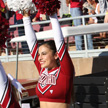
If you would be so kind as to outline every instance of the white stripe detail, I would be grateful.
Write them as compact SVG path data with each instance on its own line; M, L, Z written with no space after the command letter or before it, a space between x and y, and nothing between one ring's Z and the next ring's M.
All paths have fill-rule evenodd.
M9 85L9 81L6 83L8 83L6 88L4 92L5 92L1 101L1 105L2 104L7 93Z

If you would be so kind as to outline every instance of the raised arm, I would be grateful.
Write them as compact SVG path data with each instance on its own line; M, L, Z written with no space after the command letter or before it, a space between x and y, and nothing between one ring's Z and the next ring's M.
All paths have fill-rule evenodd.
M11 97L11 87L9 83L9 81L6 74L4 69L1 63L1 60L0 62L0 104L2 107L3 108L8 108L10 103Z
M37 39L35 33L31 24L31 22L30 18L28 14L27 15L25 14L23 18L24 25L26 38L27 38L27 41L31 55L34 60L36 66L39 72L40 72L41 68L40 64L38 60L38 53L37 55L38 49L38 44Z
M61 72L65 75L73 76L74 69L73 64L70 57L67 49L65 45L64 39L60 25L58 21L57 15L55 14L51 16L50 15L51 25L52 23L52 28L54 35L54 39L56 46L56 47L58 54L60 62L62 72L61 70Z
M60 46L61 46L62 42L64 42L63 34L62 33L60 25L58 21L57 15L55 14L51 16L50 17L51 22L54 35L54 38L57 50L59 50Z
M34 31L31 23L30 17L27 15L28 16L24 16L23 19L24 26L25 30L25 34L27 39L27 41L30 51L32 50L34 43L36 43L37 39Z

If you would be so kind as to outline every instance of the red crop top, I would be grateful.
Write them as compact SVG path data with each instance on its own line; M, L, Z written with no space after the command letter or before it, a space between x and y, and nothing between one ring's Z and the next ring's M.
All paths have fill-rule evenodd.
M40 75L38 83L36 89L36 93L39 98L40 101L55 102L66 103L70 103L72 87L73 83L73 72L74 70L72 62L65 45L63 40L60 48L59 49L58 53L60 61L60 66L56 68L49 71L45 68L41 69L40 63L38 61L37 46L38 46L37 41L35 44L33 48L32 49L31 54L34 60L35 64L37 68L40 73L39 73Z

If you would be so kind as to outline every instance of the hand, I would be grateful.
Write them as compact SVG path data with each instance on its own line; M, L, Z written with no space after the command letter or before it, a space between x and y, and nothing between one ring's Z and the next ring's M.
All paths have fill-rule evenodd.
M36 17L32 19L32 22L35 22L36 21Z
M30 16L30 11L26 12L24 9L23 13L23 17L27 17Z

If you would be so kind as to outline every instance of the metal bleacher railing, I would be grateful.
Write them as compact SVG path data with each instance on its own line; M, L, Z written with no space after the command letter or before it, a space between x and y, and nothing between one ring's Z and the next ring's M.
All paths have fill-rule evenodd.
M79 19L80 17L82 20L82 26L76 27L72 27L70 28L66 27L66 29L68 28L70 30L71 34L69 34L65 36L67 43L68 48L71 49L68 47L75 46L73 40L71 41L73 42L69 42L69 38L75 36L76 34L80 35L78 34L83 34L84 38L84 50L77 50L73 49L76 47L72 47L72 50L69 50L69 55L70 53L71 58L86 57L90 57L103 56L107 56L108 54L108 50L107 48L101 49L99 48L95 49L95 48L92 50L88 50L87 45L87 41L86 36L88 33L91 34L99 35L99 32L107 32L108 30L108 24L104 24L103 22L102 26L98 24L95 24L90 26L86 25L85 19L91 17L103 16L106 14L100 14L96 15L85 15L77 17L74 17L59 19L60 22L67 21L75 19ZM32 60L31 55L29 53L25 54L22 54L21 51L21 43L19 42L24 41L25 41L25 37L23 35L23 39L21 36L18 41L14 41L14 40L10 42L10 40L6 42L7 47L4 51L3 48L1 51L5 53L2 53L0 57L1 61L6 62L12 61L16 61L16 57L18 61L19 60ZM10 25L10 29L9 31L10 35L14 37L18 37L18 33L14 30L17 30L18 27L22 27L24 25L22 24L18 25ZM50 19L49 21L47 20L48 21L36 22L32 23L33 26L41 24L46 24L50 23ZM46 37L45 39L48 39L53 37ZM40 39L38 40L40 40L44 39L44 37ZM41 32L44 34L44 32L48 32L46 31ZM108 42L106 37L106 43ZM13 48L14 46L16 48ZM39 33L38 31L37 34ZM73 30L73 34L72 32ZM12 46L13 43L13 47ZM95 28L97 29L94 29ZM64 32L64 29L63 30ZM98 45L98 42L97 43Z

